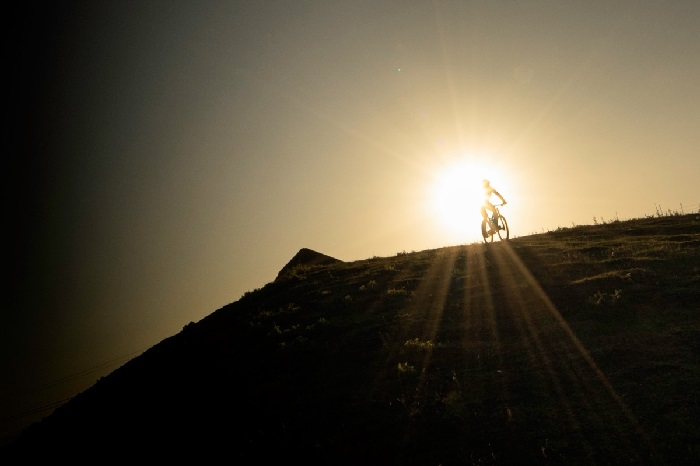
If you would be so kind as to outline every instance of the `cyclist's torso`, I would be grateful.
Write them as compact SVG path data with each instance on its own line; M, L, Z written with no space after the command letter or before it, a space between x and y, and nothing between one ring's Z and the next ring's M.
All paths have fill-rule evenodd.
M484 188L484 202L489 203L490 203L491 196L497 192L495 189L489 186L490 187Z

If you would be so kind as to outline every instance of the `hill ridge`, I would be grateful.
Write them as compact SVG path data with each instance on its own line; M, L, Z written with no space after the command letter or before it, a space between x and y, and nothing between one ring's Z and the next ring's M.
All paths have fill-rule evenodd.
M593 463L690 464L699 457L700 408L696 388L700 379L700 318L696 302L700 302L700 215L562 229L500 243L461 245L344 263L303 247L283 269L297 271L276 280L184 328L108 375L23 433L15 444L1 451L5 458L24 463L34 459L79 459L90 456L85 446L115 458L147 457L279 461L303 460L313 464L588 464ZM314 258L328 263L316 268Z

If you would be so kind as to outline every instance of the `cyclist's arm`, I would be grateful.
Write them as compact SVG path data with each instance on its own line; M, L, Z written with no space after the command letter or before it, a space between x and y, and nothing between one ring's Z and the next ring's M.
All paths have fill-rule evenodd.
M498 192L499 191L494 190L494 194L496 194L501 200L503 205L505 205L507 203L503 196Z

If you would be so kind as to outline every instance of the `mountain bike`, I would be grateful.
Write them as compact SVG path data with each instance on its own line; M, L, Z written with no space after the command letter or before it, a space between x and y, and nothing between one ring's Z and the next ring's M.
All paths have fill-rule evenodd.
M481 226L482 237L486 243L493 242L495 236L497 235L500 240L508 241L509 237L509 227L506 219L500 212L498 207L504 204L494 205L496 211L488 221L482 219Z

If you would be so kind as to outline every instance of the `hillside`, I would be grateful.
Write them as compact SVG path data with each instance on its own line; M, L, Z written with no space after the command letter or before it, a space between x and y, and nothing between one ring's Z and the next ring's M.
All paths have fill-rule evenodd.
M207 316L133 359L25 431L15 443L2 451L2 464L61 459L81 464L101 458L254 462L302 461L306 464L458 465L474 464L691 464L700 458L700 214L649 218L570 228L489 244L473 244L345 262L305 248L282 269L276 280Z

